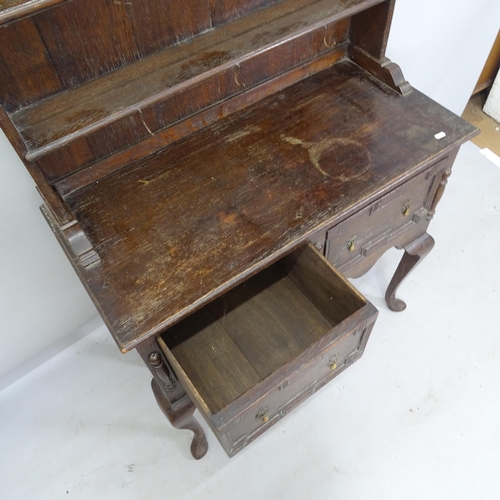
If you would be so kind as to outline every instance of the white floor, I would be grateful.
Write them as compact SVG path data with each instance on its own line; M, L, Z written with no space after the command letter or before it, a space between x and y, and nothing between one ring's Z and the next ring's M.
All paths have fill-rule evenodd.
M436 247L399 291L409 307L402 313L390 313L381 297L400 256L397 250L389 251L371 272L354 283L381 312L364 357L230 461L211 434L207 432L210 448L205 458L196 463L189 454L190 433L173 430L157 407L149 388L149 374L136 354L121 355L103 325L0 391L0 499L25 499L237 499L448 500L498 500L500 496L500 264L500 169L480 154L476 145L464 145L430 231L437 241Z

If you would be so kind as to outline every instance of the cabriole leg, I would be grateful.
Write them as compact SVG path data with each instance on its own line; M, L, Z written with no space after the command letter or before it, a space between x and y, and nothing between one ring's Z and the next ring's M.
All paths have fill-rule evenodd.
M142 342L136 349L148 367L153 376L151 384L155 398L160 408L173 426L178 429L184 429L191 430L194 434L193 440L191 446L191 452L194 458L198 460L204 456L208 449L208 444L203 430L193 415L196 408L168 364L155 338Z
M194 434L193 440L191 446L191 452L193 457L198 460L202 458L206 453L208 449L208 445L205 434L203 430L193 415L196 408L187 394L173 404L162 390L157 381L153 378L151 384L154 395L159 406L174 428L191 430Z
M385 299L388 306L392 311L403 311L406 307L406 303L395 297L397 291L401 283L408 275L422 260L432 249L435 243L434 239L429 234L425 233L405 247L405 252L386 291Z

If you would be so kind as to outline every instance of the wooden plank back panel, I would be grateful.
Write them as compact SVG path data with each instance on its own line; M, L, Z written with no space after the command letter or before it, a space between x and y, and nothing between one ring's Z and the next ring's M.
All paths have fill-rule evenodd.
M129 108L142 109L153 101L160 102L165 100L166 95L179 92L199 82L191 81L196 78L208 79L210 71L220 73L225 69L240 65L242 60L257 56L265 50L282 50L281 44L275 47L276 39L292 44L286 47L299 55L303 52L311 53L312 48L320 46L325 50L333 43L340 43L348 37L345 28L333 40L329 30L333 29L332 34L337 32L335 28L325 28L325 24L334 25L338 7L335 3L327 14L333 18L329 22L321 20L323 16L303 0L295 0L286 10L281 5L273 10L274 19L272 29L281 33L269 33L268 20L260 13L250 18L233 23L216 32L212 31L192 42L165 51L66 93L44 102L32 109L21 110L12 117L30 149L42 148L71 134L80 133L96 123ZM305 33L302 41L296 41L297 23L304 15L312 26L308 29L318 34ZM300 12L290 11L293 6L301 7ZM325 8L330 4L324 0L321 8ZM345 26L345 20L338 25Z
M68 148L77 167L87 164L95 160L95 155L91 148L89 143L86 137L77 138L68 145Z
M241 0L224 0L211 2L203 0L142 0L138 2L121 2L113 0L81 0L59 4L55 2L45 2L49 8L36 13L30 18L22 19L0 27L0 46L2 50L0 61L0 87L1 103L8 112L27 106L36 101L102 76L134 61L191 38L205 31L276 2L268 0L255 0L248 2ZM23 3L14 1L0 9L7 11L11 3L15 7Z
M55 149L46 155L35 161L33 163L49 182L56 178L78 171L83 166L93 162L97 157L91 148L90 143L91 137L80 137L69 143L67 147Z
M130 2L128 10L133 28L134 36L139 53L143 57L176 43L190 38L212 27L210 2L206 0L173 1L157 0L142 0L138 2Z
M2 55L0 59L0 87L1 103L8 112L27 106L33 102L101 76L143 57L193 36L212 27L212 15L210 3L203 0L189 0L188 4L182 0L142 0L138 2L120 2L112 0L79 0L48 8L31 17L0 27L0 44Z
M64 87L45 47L43 41L33 20L29 18L7 26L0 27L0 103L8 113L20 107L61 91Z
M124 146L136 143L149 135L148 128L144 123L141 113L137 112L132 114L102 130L96 131L88 136L88 142L92 151L96 158L101 158L112 154Z
M139 54L134 39L131 25L126 8L126 2L116 2L112 0L79 0L50 9L37 15L35 21L38 27L59 75L67 89L107 73L139 58Z
M37 169L42 173L45 179L50 183L53 178L65 173L69 174L70 172L78 170L78 166L71 153L69 148L61 148L63 149L58 149L52 152L48 155L34 162L33 163Z

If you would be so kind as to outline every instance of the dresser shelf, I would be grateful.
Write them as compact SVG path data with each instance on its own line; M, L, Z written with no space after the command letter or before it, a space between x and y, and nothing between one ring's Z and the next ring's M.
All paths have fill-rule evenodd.
M16 111L10 116L28 147L27 160L33 161L65 145L89 134L113 134L113 127L130 128L127 146L185 117L187 113L193 114L204 108L264 82L290 68L290 62L283 54L297 52L296 65L347 41L349 24L346 20L366 6L379 4L382 0L349 0L348 5L342 2L327 0L286 0L228 23L215 30L210 30L127 65L97 79L91 80ZM192 101L186 110L182 109L185 100ZM268 66L265 71L255 71L263 65ZM311 45L321 47L315 50Z

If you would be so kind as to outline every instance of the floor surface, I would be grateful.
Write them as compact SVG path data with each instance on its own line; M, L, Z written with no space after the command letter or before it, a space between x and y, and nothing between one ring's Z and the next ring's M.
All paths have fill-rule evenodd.
M480 129L481 133L471 140L472 142L481 148L487 148L494 152L497 156L500 156L500 124L491 117L484 113L483 109L487 96L487 92L481 92L471 97L463 113L462 117Z
M157 407L149 388L149 374L136 354L121 355L102 325L0 392L0 499L107 499L238 499L447 500L498 500L500 496L500 348L500 170L482 155L471 142L463 147L429 232L436 238L436 247L399 290L409 307L402 313L389 312L381 297L401 254L391 249L368 274L354 283L381 312L363 358L317 393L233 459L228 459L210 431L207 435L210 448L205 458L196 463L189 454L190 432L173 430Z

